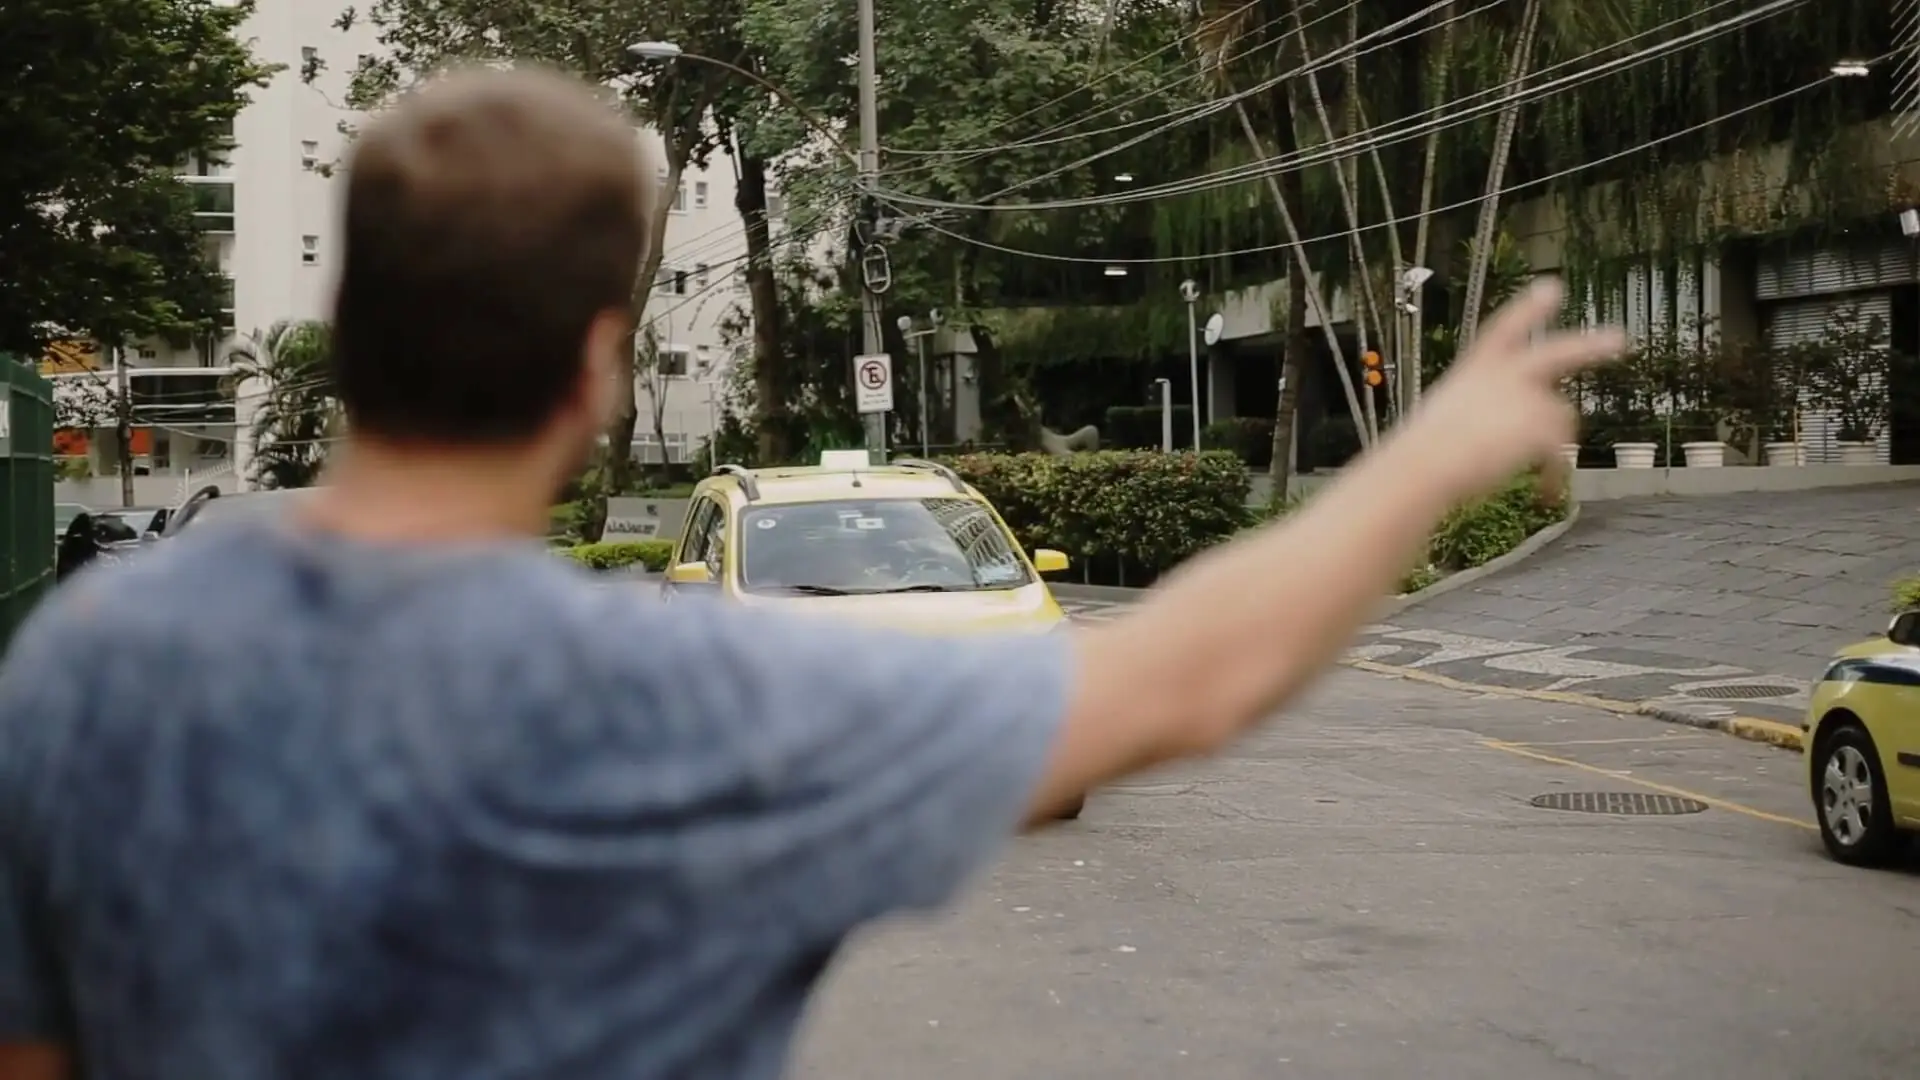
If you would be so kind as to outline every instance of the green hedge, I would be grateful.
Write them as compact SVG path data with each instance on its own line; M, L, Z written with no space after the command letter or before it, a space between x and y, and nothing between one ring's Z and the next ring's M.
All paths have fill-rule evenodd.
M1891 599L1892 606L1895 611L1903 611L1920 608L1920 576L1913 576L1896 582L1893 589Z
M649 571L658 572L666 568L673 546L671 540L649 540L616 541L576 545L562 550L565 556L593 570L604 571L626 568L638 564Z
M1480 566L1513 550L1532 535L1564 519L1569 508L1565 496L1549 499L1540 490L1537 476L1529 474L1515 479L1493 496L1452 510L1438 525L1429 544L1427 565L1417 569L1408 581L1424 587L1445 574Z
M1218 452L1168 454L1136 451L1105 451L1056 457L1042 454L974 454L951 460L957 471L991 500L1027 550L1044 547L1062 550L1091 569L1090 577L1140 586L1200 550L1228 539L1250 523L1248 470L1232 453Z
M1066 455L982 453L951 459L951 464L993 503L1028 551L1045 546L1063 551L1091 573L1082 578L1105 584L1143 585L1193 554L1233 537L1248 526L1290 513L1298 503L1281 499L1257 514L1245 505L1250 485L1247 468L1231 453L1213 450L1200 455L1129 451ZM1484 564L1514 549L1531 535L1565 518L1568 502L1541 496L1535 475L1519 477L1493 496L1455 509L1436 528L1425 559L1402 583L1401 592L1417 591L1451 573Z

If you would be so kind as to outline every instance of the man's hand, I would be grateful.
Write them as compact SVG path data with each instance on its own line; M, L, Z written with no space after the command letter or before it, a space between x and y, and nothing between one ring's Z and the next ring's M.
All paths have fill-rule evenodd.
M1529 338L1558 312L1563 292L1557 281L1536 284L1497 311L1445 378L1427 395L1421 409L1397 436L1414 447L1434 477L1458 502L1492 491L1528 466L1559 467L1561 447L1577 438L1578 416L1559 391L1560 380L1621 352L1626 339L1617 329L1588 333L1554 333L1532 342Z
M1620 333L1554 333L1528 340L1559 308L1558 284L1543 284L1501 308L1415 416L1299 512L1273 527L1192 560L1125 618L1079 633L1076 693L1052 762L1030 812L1037 822L1097 784L1174 757L1213 750L1284 703L1337 657L1361 622L1415 561L1439 518L1454 505L1492 490L1529 465L1558 463L1559 447L1574 437L1577 418L1557 388L1562 378L1618 354L1626 342Z

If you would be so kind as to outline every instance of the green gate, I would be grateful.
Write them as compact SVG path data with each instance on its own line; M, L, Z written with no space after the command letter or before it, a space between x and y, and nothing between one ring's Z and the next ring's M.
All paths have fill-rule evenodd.
M56 544L54 533L53 405L51 384L30 367L0 353L0 390L5 392L5 407L0 409L0 537L4 538L4 563L0 585L0 649L54 581Z

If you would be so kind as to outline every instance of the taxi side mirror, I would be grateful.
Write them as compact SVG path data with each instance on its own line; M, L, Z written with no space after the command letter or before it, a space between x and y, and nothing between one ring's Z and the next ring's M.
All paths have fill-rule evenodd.
M1070 561L1066 553L1053 549L1036 549L1033 553L1033 562L1035 570L1042 574L1066 571L1070 565Z
M669 583L677 585L705 585L712 584L712 574L707 564L703 562L691 562L674 565L667 571L666 579Z
M1920 609L1902 613L1892 620L1887 631L1887 637L1892 643L1908 647L1920 646Z

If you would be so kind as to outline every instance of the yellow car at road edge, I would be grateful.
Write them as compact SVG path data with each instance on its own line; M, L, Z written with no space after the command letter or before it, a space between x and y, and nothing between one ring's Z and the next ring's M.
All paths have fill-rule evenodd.
M1912 833L1920 830L1920 609L1896 615L1883 637L1857 643L1839 651L1814 688L1803 726L1808 788L1824 846L1838 862L1861 866L1883 865L1901 851Z

